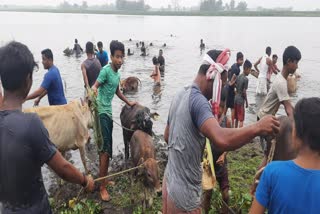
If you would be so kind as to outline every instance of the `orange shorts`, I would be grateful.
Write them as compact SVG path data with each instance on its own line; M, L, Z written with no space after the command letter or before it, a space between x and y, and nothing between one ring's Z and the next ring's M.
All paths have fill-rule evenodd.
M235 119L241 122L245 121L244 120L245 114L244 105L235 104L234 106L235 112Z

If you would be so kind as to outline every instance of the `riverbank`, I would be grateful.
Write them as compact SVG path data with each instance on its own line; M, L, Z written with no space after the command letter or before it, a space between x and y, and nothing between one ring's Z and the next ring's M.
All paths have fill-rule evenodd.
M155 16L225 16L256 17L320 17L320 11L275 11L271 10L261 11L218 11L214 12L206 11L122 11L114 10L116 11L100 10L94 10L86 9L88 10L74 9L56 9L48 8L50 9L42 8L5 8L0 8L0 12L26 12L49 13L60 13L83 14L95 14L118 15L132 15Z

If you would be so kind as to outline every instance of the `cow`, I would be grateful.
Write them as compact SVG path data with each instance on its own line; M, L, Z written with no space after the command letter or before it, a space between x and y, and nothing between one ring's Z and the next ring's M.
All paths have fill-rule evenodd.
M161 192L159 169L158 164L156 159L155 148L153 144L153 140L150 135L140 130L136 130L133 134L132 139L131 137L130 143L131 159L134 167L143 164L141 169L138 170L139 174L135 177L140 180L140 178L144 186L144 195L143 206L144 210L147 206L151 207L154 193Z
M122 79L120 85L123 93L132 92L137 92L138 90L139 84L139 82L141 86L141 82L139 78L135 77L129 77L127 78L123 80Z
M75 100L65 105L53 106L35 107L22 110L26 113L36 113L40 118L44 124L47 129L49 133L50 140L55 144L58 149L62 154L69 150L74 150L79 149L81 158L86 172L87 174L89 172L86 165L85 152L85 146L89 139L89 128L92 128L92 119L90 110L88 105L86 102Z
M286 116L279 116L278 119L280 123L280 129L278 134L274 137L275 141L275 146L273 154L271 161L283 161L290 160L294 159L297 155L297 151L293 143L292 137L293 123L292 119ZM267 157L264 157L264 158L261 164L258 168L258 171L255 176L253 185L251 188L251 194L253 195L255 191L258 181L261 175L263 170L267 163ZM267 150L266 154L270 154L272 145L271 138L267 138Z
M156 113L152 114L150 113L150 109L139 104L136 105L132 107L125 105L122 109L120 116L121 124L123 128L123 137L125 149L125 160L128 160L129 156L129 143L133 135L134 131L139 129L152 136L152 131L153 121L152 123L151 118Z

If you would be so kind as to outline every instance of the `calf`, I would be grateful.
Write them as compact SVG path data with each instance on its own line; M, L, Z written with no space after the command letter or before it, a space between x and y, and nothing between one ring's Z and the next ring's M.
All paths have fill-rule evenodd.
M135 77L129 77L121 81L121 83L120 83L123 93L132 92L136 92L138 91L139 83L139 81L141 86L141 82L139 78Z
M154 114L150 114L150 109L139 104L138 104L132 107L125 105L122 109L120 116L121 124L124 128L123 129L123 137L125 149L125 159L128 160L129 156L129 142L133 136L133 132L138 129L143 131L151 136L152 134L152 129L153 123L150 117ZM127 130L130 129L132 130Z
M73 101L66 105L54 106L36 107L24 110L24 112L29 113L36 113L40 118L44 124L47 129L49 133L50 140L56 145L59 151L63 153L69 150L74 150L79 149L81 157L86 173L88 173L85 157L85 146L89 139L89 131L88 129L92 127L91 113L87 103L81 101L81 103L78 101Z
M130 141L131 152L131 156L132 162L134 166L138 166L144 164L142 169L139 170L139 178L141 178L144 186L144 194L143 207L145 210L148 201L148 206L152 205L153 196L155 192L160 192L161 189L158 164L156 160L155 153L155 149L153 143L152 137L148 134L140 130L134 132Z

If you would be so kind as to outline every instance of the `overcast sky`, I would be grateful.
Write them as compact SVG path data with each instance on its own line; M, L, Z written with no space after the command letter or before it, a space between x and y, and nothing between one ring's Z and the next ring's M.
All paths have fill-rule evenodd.
M292 7L296 10L313 10L316 8L320 8L320 0L246 0L250 8L254 8L259 6L266 7ZM62 0L0 0L0 4L6 4L27 5L56 5L62 2ZM153 7L159 7L163 6L165 7L173 1L171 0L144 0ZM179 0L181 6L185 6L187 7L199 4L199 0ZM97 4L112 3L116 0L87 0L88 4ZM82 0L68 0L68 2L81 4ZM223 0L223 2L228 2L231 0ZM236 0L237 2L241 0Z

